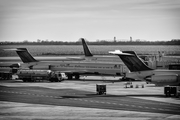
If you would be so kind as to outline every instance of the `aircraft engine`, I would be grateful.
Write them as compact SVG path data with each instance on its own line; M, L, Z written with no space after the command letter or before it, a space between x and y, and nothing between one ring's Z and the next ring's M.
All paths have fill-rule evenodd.
M179 76L175 74L176 75L154 75L150 77L148 77L145 79L149 82L156 83L160 83L164 84L169 83L178 83L176 82L180 81L180 76Z

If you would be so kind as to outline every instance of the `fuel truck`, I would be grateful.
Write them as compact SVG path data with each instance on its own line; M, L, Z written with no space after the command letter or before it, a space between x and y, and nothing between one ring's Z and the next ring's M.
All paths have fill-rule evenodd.
M20 69L22 70L18 70L17 73L19 79L23 80L23 82L33 82L47 80L51 82L60 82L64 80L65 78L66 80L66 74L58 71L44 70L40 70L24 69Z

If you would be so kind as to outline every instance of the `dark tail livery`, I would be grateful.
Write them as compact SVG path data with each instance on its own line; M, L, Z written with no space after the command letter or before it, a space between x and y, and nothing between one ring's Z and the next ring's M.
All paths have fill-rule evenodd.
M86 43L84 38L81 38L84 51L85 56L89 57L93 56Z
M116 50L114 51L108 52L116 55L118 55L121 59L131 72L136 72L141 71L152 70L154 69L149 68L137 55L134 51L122 51L122 52L118 50Z
M30 54L26 48L17 48L16 51L19 56L24 63L35 62L39 62L37 60L33 58L31 54Z

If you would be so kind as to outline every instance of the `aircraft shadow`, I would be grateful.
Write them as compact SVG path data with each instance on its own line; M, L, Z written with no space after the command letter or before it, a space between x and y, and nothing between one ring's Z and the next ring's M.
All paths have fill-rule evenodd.
M60 97L67 98L89 98L104 97L117 97L115 98L121 97L119 98L124 97L153 97L162 98L166 98L166 96L161 94L157 95L157 94L152 95L154 94L149 95L145 94L141 94L137 95L139 94L135 95L112 95L108 94L104 95L90 94L86 94L84 95L72 95L62 96ZM177 99L179 98L174 98Z

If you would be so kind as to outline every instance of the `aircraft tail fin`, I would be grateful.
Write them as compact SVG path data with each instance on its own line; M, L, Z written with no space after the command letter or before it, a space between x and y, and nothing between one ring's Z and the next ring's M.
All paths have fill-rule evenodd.
M33 62L38 62L29 52L26 48L17 48L17 51L16 51L19 56L24 63Z
M84 53L86 57L90 57L93 56L86 43L84 38L81 38L84 51Z
M28 51L26 48L18 48L14 49L4 49L7 50L15 50L20 58L21 58L22 62L26 63L33 62L38 62Z
M109 53L113 54L118 55L121 59L131 72L136 72L140 71L153 70L147 66L137 55L134 51L124 51L116 50L114 51L110 51Z

